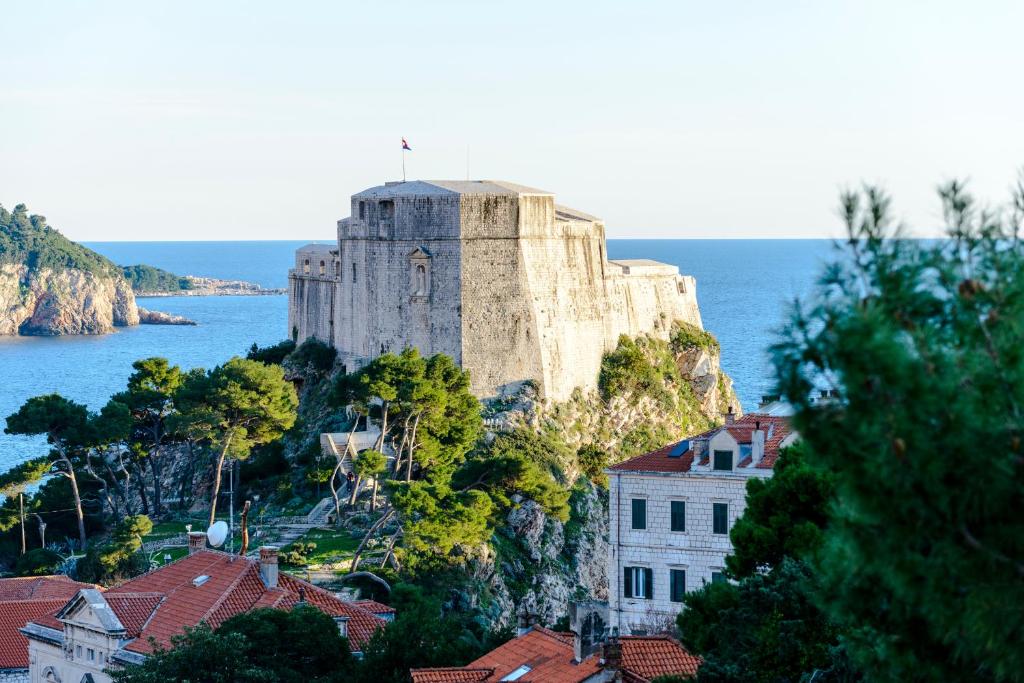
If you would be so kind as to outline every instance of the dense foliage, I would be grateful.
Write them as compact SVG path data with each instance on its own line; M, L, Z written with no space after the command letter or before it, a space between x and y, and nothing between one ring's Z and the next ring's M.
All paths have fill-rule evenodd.
M99 275L114 275L120 272L117 266L101 255L68 239L47 224L44 216L33 214L29 216L26 205L20 203L10 212L0 205L0 264L11 263L24 263L31 269L51 269L56 270L71 268Z
M1005 210L983 210L956 181L939 189L950 239L936 242L905 241L892 221L888 196L873 188L843 196L842 211L849 234L844 258L825 272L816 299L796 312L775 352L781 390L796 409L794 421L808 448L808 461L835 475L836 499L817 563L819 605L846 631L845 643L854 662L873 681L968 680L1024 681L1024 520L1014 512L1024 505L1024 282L1024 249L1018 233L1024 214L1024 180L1017 185L1012 204ZM819 388L834 392L830 401L811 401Z
M334 619L310 606L299 606L290 611L259 609L230 618L214 631L204 624L172 639L172 648L157 650L141 664L109 670L111 677L118 683L163 683L167 681L186 681L193 683L341 683L351 681L355 664L345 638L341 637Z
M185 277L179 276L162 269L142 264L121 266L122 273L136 293L171 292L194 289L194 285L191 280Z
M280 365L296 348L295 342L291 340L285 340L277 344L265 347L260 347L254 342L246 355L246 359L262 362L268 364L275 364Z
M726 561L729 572L738 583L711 583L684 596L686 608L677 619L683 642L705 660L697 675L701 683L798 681L816 671L820 681L841 681L836 662L840 631L813 600L815 585L812 559L820 546L832 499L832 476L809 465L803 444L784 450L775 465L773 478L747 482L747 508L729 533L734 549Z
M138 575L149 569L148 559L140 551L142 547L142 537L151 532L154 525L146 515L128 516L119 523L109 540L103 543L92 543L85 556L79 560L76 566L76 576L77 580L104 585L109 585Z

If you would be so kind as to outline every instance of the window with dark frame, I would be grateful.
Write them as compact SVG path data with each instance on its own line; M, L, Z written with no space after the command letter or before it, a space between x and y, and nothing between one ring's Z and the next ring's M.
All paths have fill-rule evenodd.
M727 580L723 572L713 571L711 575L711 580L712 584L721 583L725 583Z
M713 503L713 534L728 534L728 504L724 503Z
M686 571L681 569L670 569L670 602L682 603L686 592Z
M717 471L732 471L733 467L733 452L729 450L714 450L713 469Z
M623 595L627 598L653 599L653 569L644 567L632 567L628 566L624 567L623 578L624 582L623 589Z
M632 499L631 504L631 528L635 530L641 530L646 529L646 499Z
M685 532L686 528L685 519L686 519L685 508L685 501L670 501L670 517L671 531L676 532Z

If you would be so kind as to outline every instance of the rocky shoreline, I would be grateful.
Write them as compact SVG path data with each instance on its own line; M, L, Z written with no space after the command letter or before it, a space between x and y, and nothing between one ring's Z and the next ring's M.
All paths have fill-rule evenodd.
M196 322L182 316L158 311L152 311L139 306L138 308L139 324L158 325L175 325L196 326Z
M239 280L227 280L187 275L183 277L191 283L191 288L171 291L142 291L134 293L137 298L180 296L257 296L282 295L286 293L286 289L267 289L258 284Z

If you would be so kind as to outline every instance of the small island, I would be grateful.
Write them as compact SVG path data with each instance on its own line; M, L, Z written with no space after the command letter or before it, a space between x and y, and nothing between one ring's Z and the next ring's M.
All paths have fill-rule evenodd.
M136 297L199 296L211 296L240 295L246 296L279 295L286 293L284 289L264 288L259 284L238 280L229 280L189 275L180 276L165 270L144 264L121 266L125 278L131 285Z

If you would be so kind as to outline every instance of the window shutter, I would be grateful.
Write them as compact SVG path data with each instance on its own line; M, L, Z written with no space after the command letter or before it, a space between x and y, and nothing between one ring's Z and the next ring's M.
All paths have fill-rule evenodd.
M645 599L653 599L653 569L649 568L645 568L643 571L645 575Z
M630 598L633 597L632 577L633 571L633 567L624 567L624 597Z
M685 501L671 501L671 531L684 532L685 530Z
M728 534L728 505L724 503L713 503L713 532L716 534Z
M646 529L646 499L632 499L631 511L632 513L631 527L635 530L639 530Z

